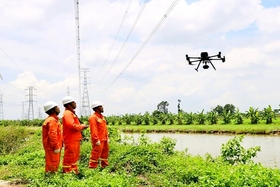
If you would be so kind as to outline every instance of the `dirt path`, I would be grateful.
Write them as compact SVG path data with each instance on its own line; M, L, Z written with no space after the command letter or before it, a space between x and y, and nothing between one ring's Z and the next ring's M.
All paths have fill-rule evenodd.
M6 181L0 180L0 187L19 187L22 185L18 185L10 184L10 181Z

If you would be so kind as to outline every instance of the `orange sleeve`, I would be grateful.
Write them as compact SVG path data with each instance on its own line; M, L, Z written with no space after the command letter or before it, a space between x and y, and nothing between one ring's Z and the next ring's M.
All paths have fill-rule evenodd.
M93 114L89 119L90 130L91 138L92 142L98 142L96 141L100 140L98 136L98 133L97 122L96 118Z
M60 143L58 139L58 132L57 134L58 129L58 125L56 121L57 120L52 119L51 121L50 119L49 126L49 130L48 135L51 147L55 150L55 149L59 149L60 147Z

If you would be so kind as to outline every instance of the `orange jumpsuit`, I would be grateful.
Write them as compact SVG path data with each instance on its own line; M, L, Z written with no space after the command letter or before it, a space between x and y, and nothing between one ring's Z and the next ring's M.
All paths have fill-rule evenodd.
M59 119L57 115L49 115L44 122L42 126L42 139L43 145L45 152L45 172L57 172L58 170L59 165L60 161L60 153L54 153L54 150L61 149L62 147L62 138L61 125L59 121Z
M90 116L89 120L91 139L92 145L92 149L90 157L89 166L89 168L97 168L99 160L101 161L101 167L103 168L109 165L108 160L109 151L108 138L108 132L106 120L102 114L96 112ZM100 145L96 145L96 141L97 142L100 141Z
M67 173L73 171L77 174L79 173L78 171L78 167L77 163L79 159L80 155L80 142L82 138L82 135L81 130L85 129L84 128L80 123L79 119L75 113L76 112L65 109L62 119L63 129L63 141L65 146L64 151L63 166L63 173Z

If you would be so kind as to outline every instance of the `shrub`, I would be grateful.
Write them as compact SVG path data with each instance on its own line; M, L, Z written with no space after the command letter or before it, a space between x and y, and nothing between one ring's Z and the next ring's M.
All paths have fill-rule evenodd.
M261 151L260 146L253 147L246 150L245 148L241 146L241 143L244 137L244 135L237 137L235 137L227 142L226 144L222 144L221 151L221 155L223 160L231 164L246 164L251 162L252 164L252 158L256 156L258 151Z
M5 154L13 153L17 150L24 141L26 141L29 134L27 130L24 129L26 128L13 126L9 126L7 127L2 127L0 131L0 154L7 155Z

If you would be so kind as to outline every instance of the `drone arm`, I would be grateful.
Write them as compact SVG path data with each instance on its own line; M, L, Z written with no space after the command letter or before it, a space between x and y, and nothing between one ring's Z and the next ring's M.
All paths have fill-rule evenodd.
M195 69L198 73L198 69L202 61L203 60L200 60L198 65L196 69Z
M214 57L218 57L219 59L219 55L213 55L211 56L207 56L210 58Z
M212 66L215 71L216 69L210 60L209 61L209 62Z

